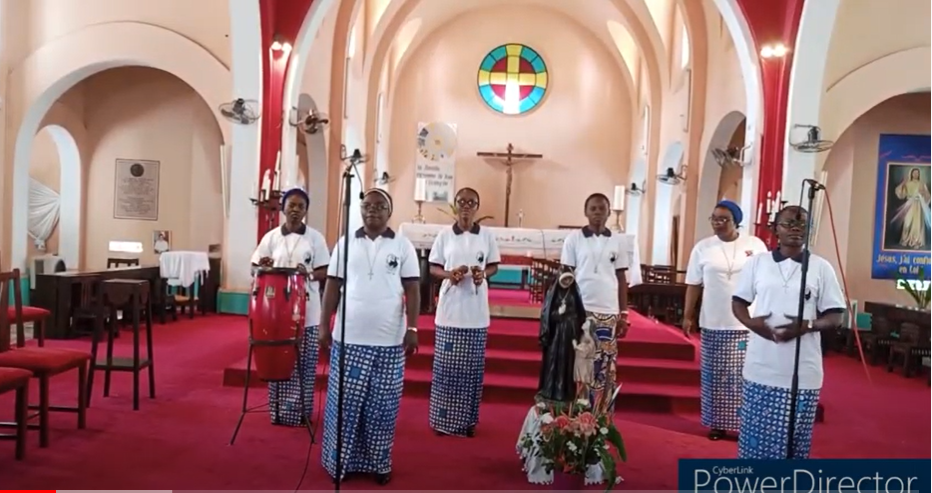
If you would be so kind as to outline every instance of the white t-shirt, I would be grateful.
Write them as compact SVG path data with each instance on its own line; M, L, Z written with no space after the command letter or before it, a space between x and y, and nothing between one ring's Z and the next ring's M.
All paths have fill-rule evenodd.
M433 243L428 260L432 264L440 266L449 271L461 266L471 267L476 266L483 268L501 263L501 257L497 243L490 229L474 225L470 231L464 231L455 224L451 227L442 229ZM473 329L486 328L490 325L490 318L487 281L476 287L470 274L455 287L449 279L444 280L441 286L435 321L436 326Z
M743 269L733 296L736 301L755 305L751 313L752 317L772 314L767 324L774 328L788 322L787 315L797 316L802 264L796 260L783 257L778 250L754 256ZM752 333L749 340L744 366L743 375L746 380L768 386L791 389L796 341L776 343ZM814 320L823 314L831 312L845 312L846 302L833 268L824 258L811 254L806 282L807 288L803 319ZM799 389L822 389L823 373L820 333L814 331L799 338L800 348Z
M730 330L747 330L738 321L730 310L732 295L737 285L739 275L745 265L754 255L769 251L763 241L752 235L739 235L737 239L731 242L725 242L713 235L698 242L692 250L687 266L685 282L690 285L703 286L702 303L699 319L699 327L705 330L725 329Z
M587 227L572 232L565 238L561 255L561 263L574 269L575 277L586 311L604 314L618 314L620 310L618 300L618 287L617 270L628 270L628 256L622 236L614 234L608 230L596 234Z
M344 280L332 334L333 340L341 342L342 304L346 302L346 344L373 346L396 346L402 344L407 325L404 304L403 280L420 280L419 260L413 244L406 238L389 229L373 240L367 237L361 227L350 239L347 270L348 276L343 275L344 238L340 238L334 249L327 276Z
M299 230L293 233L287 233L283 227L275 228L265 234L251 257L251 264L258 264L262 258L267 257L272 259L274 267L289 268L296 267L299 263L304 265L309 273L316 269L327 267L330 261L330 254L324 236L314 229L303 224ZM307 288L309 295L306 307L305 325L309 327L319 324L321 308L319 281L308 281Z

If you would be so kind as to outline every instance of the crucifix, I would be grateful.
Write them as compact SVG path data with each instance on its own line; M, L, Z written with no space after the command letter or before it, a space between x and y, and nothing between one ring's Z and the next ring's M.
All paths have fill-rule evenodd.
M516 160L527 160L540 159L544 156L540 154L519 153L515 153L513 144L509 143L506 148L507 152L477 152L478 157L500 159L506 167L506 187L505 208L504 227L509 227L510 211L510 198L512 190L513 176L513 170Z

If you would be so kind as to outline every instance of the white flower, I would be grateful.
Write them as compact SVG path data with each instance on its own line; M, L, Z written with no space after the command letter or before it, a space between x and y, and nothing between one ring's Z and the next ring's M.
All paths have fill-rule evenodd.
M577 447L574 443L570 442L567 446L568 449L572 452L576 452L577 448Z
M590 405L589 399L581 398L576 401L577 404L582 406L589 407Z
M609 432L608 428L606 427L601 427L599 431L601 435L607 435Z
M603 446L605 450L610 450L610 448L608 444L606 444Z
M545 413L541 415L540 420L542 424L549 424L553 422L554 420L553 416L549 413Z

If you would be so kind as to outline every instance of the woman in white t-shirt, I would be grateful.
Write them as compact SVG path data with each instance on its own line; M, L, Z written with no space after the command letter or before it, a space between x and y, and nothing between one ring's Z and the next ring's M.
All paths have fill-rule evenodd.
M743 213L737 203L723 199L715 206L709 219L715 234L698 242L692 250L688 263L685 282L687 286L683 325L687 336L696 329L695 309L698 301L702 299L698 323L701 333L701 419L703 426L710 428L709 440L720 440L729 432L738 432L740 399L743 388L742 372L749 331L739 323L728 308L739 274L747 261L753 256L767 251L766 245L758 237L740 234L738 229L743 219Z
M809 254L802 321L797 319L803 264L803 248L807 235L807 211L799 206L788 206L778 213L773 227L780 245L775 251L754 256L743 269L733 295L732 308L735 317L754 333L749 340L743 373L744 381L738 454L740 459L805 459L809 457L813 429L823 377L820 331L833 331L842 324L846 303L833 268L825 259L813 254ZM799 347L798 387L792 453L787 453L796 347L798 341ZM754 303L753 316L748 309Z
M490 320L487 279L496 273L501 259L496 241L490 229L482 227L474 221L480 202L478 193L473 188L462 188L455 196L457 218L453 225L440 231L430 251L429 260L431 274L442 281L435 320L436 332L430 400L429 420L431 428L438 434L473 437L478 420L483 383L486 339Z
M272 423L290 426L300 426L310 419L313 409L314 387L318 357L318 322L320 318L321 302L318 283L326 278L330 255L325 239L322 234L304 224L309 202L308 194L299 187L286 192L282 199L282 209L286 220L282 225L271 230L263 236L251 259L252 266L296 268L309 276L307 287L309 295L306 306L305 331L301 339L299 356L291 379L283 382L270 382L269 387L269 398Z

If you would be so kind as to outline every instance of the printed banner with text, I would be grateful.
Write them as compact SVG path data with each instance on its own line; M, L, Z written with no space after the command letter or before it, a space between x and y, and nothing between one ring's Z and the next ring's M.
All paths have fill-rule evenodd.
M928 280L930 276L930 230L930 177L930 144L932 140L929 135L881 135L879 140L878 163L871 276L873 279L908 280Z

